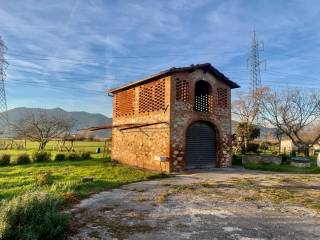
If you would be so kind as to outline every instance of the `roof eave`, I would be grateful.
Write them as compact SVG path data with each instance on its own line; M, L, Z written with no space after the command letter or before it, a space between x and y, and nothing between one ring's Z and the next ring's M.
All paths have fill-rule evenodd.
M240 88L240 86L236 83L232 81L219 71L215 68L209 63L203 63L205 64L192 65L188 67L174 68L174 67L167 70L163 71L160 72L137 81L129 83L117 88L112 88L108 90L107 91L108 95L111 96L116 92L125 90L134 86L136 86L140 84L149 82L157 78L163 77L173 73L187 71L199 69L199 68L206 69L212 72L213 76L214 75L222 81L226 83L231 89Z

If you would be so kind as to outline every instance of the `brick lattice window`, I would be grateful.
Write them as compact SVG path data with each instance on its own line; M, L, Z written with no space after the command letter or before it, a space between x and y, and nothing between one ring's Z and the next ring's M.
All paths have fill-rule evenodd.
M120 92L115 95L115 116L117 117L133 115L134 113L134 103L135 93L134 89L130 89L125 91Z
M144 113L165 110L165 80L161 80L154 82L140 86L139 91L139 113Z
M227 108L228 106L228 90L224 88L217 88L217 105L218 107Z
M212 89L211 85L208 82L201 80L197 82L195 86L195 111L202 112L213 112L213 105L214 101L213 100Z
M177 101L181 101L185 102L189 101L189 82L186 80L176 79L176 99Z
M213 96L211 95L200 95L195 97L195 110L201 112L213 112Z

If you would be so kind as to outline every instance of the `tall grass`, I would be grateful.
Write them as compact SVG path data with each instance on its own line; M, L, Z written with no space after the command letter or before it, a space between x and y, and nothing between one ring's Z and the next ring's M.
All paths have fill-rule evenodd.
M59 212L59 207L63 201L47 193L39 192L27 192L10 200L3 201L0 206L0 239L7 240L19 239L30 240L63 239L68 225L68 216Z

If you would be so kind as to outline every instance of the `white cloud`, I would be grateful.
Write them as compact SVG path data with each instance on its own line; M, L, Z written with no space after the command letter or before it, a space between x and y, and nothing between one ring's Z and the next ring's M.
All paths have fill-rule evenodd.
M253 27L257 30L259 38L265 41L266 50L262 57L267 57L269 70L262 76L273 82L280 74L283 79L290 73L289 83L298 82L302 75L311 74L313 78L319 75L316 65L320 58L316 53L320 50L318 43L320 39L319 5L317 1L290 1L286 2L254 1L212 1L206 0L191 2L187 0L164 1L106 1L100 0L46 1L26 0L21 2L0 0L0 32L9 47L8 58L13 59L8 70L8 80L34 81L53 86L66 87L74 86L79 89L90 92L120 85L170 67L188 65L194 63L211 62L229 74L232 79L245 84L247 80L246 59L248 55ZM93 107L97 105L93 100L87 104ZM56 98L64 97L61 89ZM72 97L78 97L75 89ZM60 102L52 98L52 104ZM83 102L77 106L84 107Z

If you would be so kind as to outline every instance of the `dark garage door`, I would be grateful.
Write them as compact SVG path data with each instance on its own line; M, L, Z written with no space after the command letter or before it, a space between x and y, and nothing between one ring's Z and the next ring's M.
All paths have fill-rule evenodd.
M216 165L216 132L214 128L208 123L204 122L195 122L188 128L186 138L187 168L201 168L212 167Z

